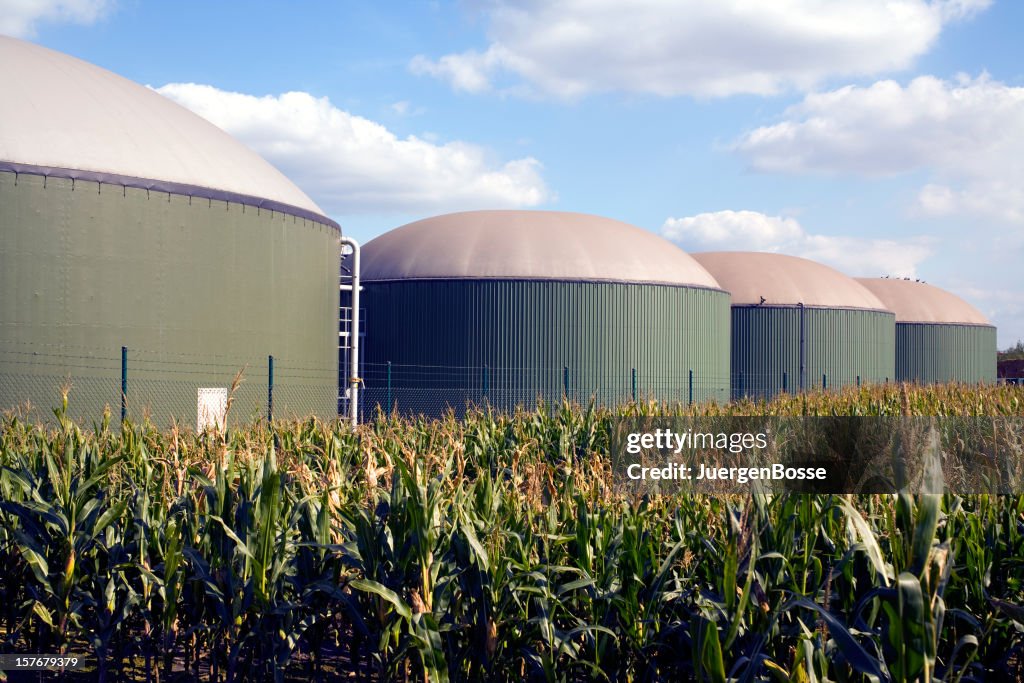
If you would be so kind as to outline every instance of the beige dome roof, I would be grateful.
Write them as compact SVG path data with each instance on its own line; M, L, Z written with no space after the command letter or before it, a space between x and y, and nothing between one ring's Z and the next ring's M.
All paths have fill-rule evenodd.
M362 273L365 280L512 278L516 279L585 280L662 283L720 289L715 279L691 257L673 244L651 232L619 221L585 214L547 211L493 210L449 214L417 221L390 231L368 242L362 249Z
M987 318L975 308L954 294L934 286L925 283L892 278L858 278L858 282L873 292L886 306L895 313L897 322L936 323L981 325L991 325Z
M776 305L787 306L801 304L810 307L823 307L886 310L885 305L867 289L855 280L830 267L807 259L774 253L750 252L705 252L693 254L693 258L706 268L732 297L732 305L750 305L762 303L767 306Z
M303 192L263 158L209 122L150 89L79 59L10 37L0 36L0 135L0 170L84 179L255 204L302 215L323 217L323 211Z

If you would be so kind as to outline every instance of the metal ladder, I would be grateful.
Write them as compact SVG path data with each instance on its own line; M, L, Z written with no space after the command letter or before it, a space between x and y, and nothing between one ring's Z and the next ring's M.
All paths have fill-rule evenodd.
M360 310L359 297L362 287L359 283L358 264L358 244L350 238L342 237L342 254L339 271L339 350L338 415L349 415L353 427L358 422L358 386L364 370L362 357L358 352L365 334L365 312ZM358 336L353 337L353 320L358 323ZM353 372L353 354L358 359ZM350 249L345 253L346 245Z

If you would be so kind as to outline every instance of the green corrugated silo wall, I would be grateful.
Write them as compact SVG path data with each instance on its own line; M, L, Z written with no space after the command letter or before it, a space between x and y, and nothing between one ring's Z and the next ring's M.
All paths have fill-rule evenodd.
M892 313L859 309L824 308L787 306L734 306L732 310L732 397L770 397L782 391L797 392L801 387L801 314L803 318L804 360L805 365L803 387L808 390L822 387L823 381L830 388L862 383L878 383L895 379L895 318Z
M395 404L402 411L438 415L449 406L458 411L470 403L488 402L498 408L511 409L518 405L533 406L538 395L549 401L562 399L567 369L569 398L585 403L592 397L607 405L631 398L633 368L637 369L637 396L689 402L691 369L693 373L693 401L728 400L729 295L721 291L689 287L605 282L479 279L368 281L364 285L366 406ZM391 363L389 392L387 362Z
M0 172L0 388L0 410L32 402L43 416L59 402L59 388L70 380L69 410L73 417L98 420L106 404L119 414L121 346L129 347L128 407L134 417L148 411L161 425L173 417L183 424L195 425L197 387L229 387L238 370L246 369L231 414L238 420L266 412L267 356L276 356L275 414L337 414L338 231L334 226L240 204L93 182Z
M902 381L925 383L958 382L969 383L992 383L996 381L997 351L996 328L992 326L952 324L920 323L896 323L896 377Z

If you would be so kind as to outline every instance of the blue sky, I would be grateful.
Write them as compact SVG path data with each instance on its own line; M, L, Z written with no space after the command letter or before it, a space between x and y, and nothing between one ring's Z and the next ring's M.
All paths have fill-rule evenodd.
M1024 337L1024 54L1019 37L1024 24L1024 3L1007 0L779 0L768 4L729 0L549 0L381 3L355 2L144 2L140 0L0 0L0 31L71 54L153 87L215 122L279 166L350 234L363 241L410 220L459 209L513 207L579 211L617 218L665 235L690 251L725 249L773 250L815 258L857 276L897 275L921 278L962 295L997 323L1001 348Z

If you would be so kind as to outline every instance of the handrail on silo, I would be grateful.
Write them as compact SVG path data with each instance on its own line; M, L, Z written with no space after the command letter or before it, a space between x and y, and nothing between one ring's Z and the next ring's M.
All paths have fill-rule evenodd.
M358 376L359 360L360 304L360 244L351 237L343 236L340 238L341 244L350 246L353 251L352 258L351 309L350 332L349 389L349 409L351 426L355 427L358 423L358 387L361 380Z

